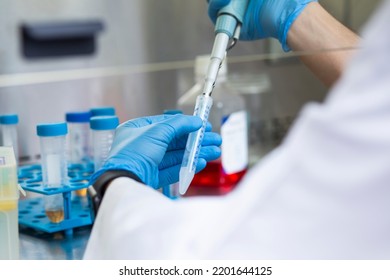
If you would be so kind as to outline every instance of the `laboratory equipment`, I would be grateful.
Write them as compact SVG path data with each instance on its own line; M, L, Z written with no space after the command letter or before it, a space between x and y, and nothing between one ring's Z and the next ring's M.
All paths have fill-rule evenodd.
M102 166L104 162L107 158L114 138L116 128L119 124L119 120L117 116L100 116L96 117L92 117L90 120L90 127L92 131L93 153L94 170L96 171Z
M212 125L214 131L219 133L222 137L221 158L217 160L209 162L204 170L195 175L193 179L190 187L186 195L215 195L224 194L233 189L246 172L248 165L248 122L246 106L243 98L230 84L228 78L228 68L227 63L223 63L219 72L219 76L213 91L214 109L210 112L209 121ZM185 114L190 114L196 100L202 92L202 80L207 70L209 58L205 55L196 57L194 71L196 84L178 100L178 108L182 110Z
M230 3L219 11L215 27L215 36L214 45L211 54L210 59L205 77L202 94L198 96L195 107L194 114L200 117L203 121L203 126L196 132L191 133L188 138L184 156L180 171L179 190L181 195L185 194L194 176L202 140L207 122L209 113L213 103L211 96L218 74L220 68L228 50L234 46L240 36L241 25L249 0L231 0ZM231 39L232 43L228 46Z
M116 112L114 107L95 107L90 109L91 117L102 116L115 116Z
M72 193L85 189L89 186L90 177L92 173L90 169L82 165L69 165L68 170L69 179L66 185L56 188L48 188L44 186L42 179L42 166L38 164L20 166L18 172L18 182L24 190L35 193L40 194L40 196L31 198L26 198L19 201L19 224L27 228L31 228L39 232L54 233L63 231L67 237L73 236L73 229L92 224L94 219L94 212L91 202L88 197L72 196ZM59 195L63 198L64 212L64 220L59 223L53 223L47 216L42 214L45 208L45 196Z
M87 169L91 167L92 168L91 150L90 146L91 146L89 123L91 116L90 110L85 112L68 112L66 115L66 120L68 124L68 128L69 132L68 137L68 168L72 169L73 172L77 167L78 169L82 168ZM75 194L79 196L86 196L87 192L87 188L75 191Z
M169 198L174 199L176 199L180 197L179 188L179 184L177 181L176 183L165 186L162 186L162 193ZM183 111L181 110L175 109L171 109L169 110L164 110L164 114L173 115L179 114L183 114Z
M232 75L229 75L229 83L244 99L248 113L249 125L248 133L249 145L249 166L252 166L275 147L272 140L272 129L271 122L272 118L275 114L275 106L274 95L272 95L271 79L267 73L241 73L243 72Z
M5 146L9 146L13 147L15 156L17 162L18 164L19 155L18 140L17 125L19 121L18 116L19 115L14 114L10 114L8 115L1 115L0 118L0 134L1 138L0 145Z
M18 219L18 201L17 170L17 166L14 153L12 147L0 147L0 259L19 259L19 242Z
M91 112L87 111L88 112L70 112L66 114L66 120L68 124L69 133L68 140L69 164L87 164L90 162L89 131L89 124L91 116Z
M66 123L52 123L50 124L39 124L37 127L37 134L40 138L42 172L43 186L47 189L54 189L64 187L67 183L67 166L65 142L68 131ZM45 212L48 218L54 223L59 223L64 220L64 211L63 196L60 194L52 194L44 197L45 201Z

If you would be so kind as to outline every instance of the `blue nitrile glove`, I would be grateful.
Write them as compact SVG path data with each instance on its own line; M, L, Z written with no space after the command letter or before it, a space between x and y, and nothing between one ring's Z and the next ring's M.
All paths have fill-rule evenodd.
M278 39L285 51L291 50L287 44L287 38L288 32L292 24L310 2L317 2L317 0L249 0L248 7L243 22L240 37L241 40L254 40L272 37ZM215 24L218 12L221 8L230 3L231 0L209 0L209 8L208 12L210 17Z
M184 153L185 147L189 133L198 130L201 126L202 122L200 118L195 116L181 115L161 115L157 116L139 118L123 123L117 128L114 140L108 158L100 169L91 176L91 183L95 182L100 175L109 170L124 170L129 171L136 175L142 182L154 188L175 183L179 178L179 172ZM197 168L197 172L203 169L208 161L214 160L220 157L221 151L219 147L221 145L222 139L217 133L211 132L211 125L207 124L206 131L199 157Z

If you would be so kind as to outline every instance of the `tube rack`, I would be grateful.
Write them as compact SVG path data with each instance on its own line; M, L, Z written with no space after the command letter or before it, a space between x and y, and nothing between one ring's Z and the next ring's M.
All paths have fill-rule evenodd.
M90 176L92 175L94 169L90 165L74 164L68 166L68 184L60 188L45 188L42 183L42 170L39 164L29 165L19 167L18 172L18 181L21 187L26 191L37 193L43 195L52 195L62 193L64 204L64 220L59 223L54 223L49 220L45 214L44 201L43 197L28 198L19 200L19 224L49 233L64 231L67 236L72 236L74 228L93 224L94 218L94 213L92 203L88 196L78 196L73 193L88 188Z

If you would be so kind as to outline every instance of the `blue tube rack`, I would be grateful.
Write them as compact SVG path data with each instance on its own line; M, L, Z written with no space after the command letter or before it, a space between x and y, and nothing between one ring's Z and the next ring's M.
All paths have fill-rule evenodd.
M19 201L19 224L49 233L64 231L66 236L73 236L73 228L90 225L94 222L94 215L93 206L88 196L83 197L72 195L74 191L84 189L89 186L89 180L94 168L89 165L73 164L68 166L68 173L69 183L61 188L47 188L43 187L41 165L36 165L28 165L19 167L18 172L19 183L24 190L45 195L52 195L62 193L64 204L64 220L59 223L54 223L49 220L45 213L44 202L44 197L30 198Z

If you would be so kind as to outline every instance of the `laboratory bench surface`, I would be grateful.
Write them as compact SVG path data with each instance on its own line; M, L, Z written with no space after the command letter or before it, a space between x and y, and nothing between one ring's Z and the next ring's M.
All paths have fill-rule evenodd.
M34 229L21 226L19 226L19 232L20 260L82 260L90 234L92 226L86 226L73 229L73 236L69 237L64 234L64 232L50 233L41 232Z

